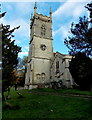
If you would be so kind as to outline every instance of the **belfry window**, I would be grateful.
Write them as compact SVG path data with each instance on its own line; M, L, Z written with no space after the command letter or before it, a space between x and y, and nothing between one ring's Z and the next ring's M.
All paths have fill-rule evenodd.
M46 31L45 25L43 24L42 23L41 30L41 35L44 36Z

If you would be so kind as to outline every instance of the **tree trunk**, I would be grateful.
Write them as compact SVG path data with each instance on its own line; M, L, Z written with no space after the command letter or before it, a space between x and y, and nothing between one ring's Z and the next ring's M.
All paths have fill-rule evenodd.
M90 90L92 93L92 83L90 86Z
M5 101L5 98L3 90L2 93L2 101Z
M8 92L7 99L11 98L10 97L10 85L8 88Z

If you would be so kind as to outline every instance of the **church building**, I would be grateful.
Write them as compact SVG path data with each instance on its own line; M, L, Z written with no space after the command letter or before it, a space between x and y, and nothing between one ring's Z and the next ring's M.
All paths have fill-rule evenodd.
M35 2L34 9L34 14L35 15L31 16L30 31L30 39L29 48L28 59L26 75L25 80L25 85L26 87L29 86L29 89L36 88L37 88L39 84L44 84L44 85L54 81L57 81L62 80L63 85L64 85L69 88L71 88L73 84L73 80L69 71L69 63L71 60L72 56L62 54L58 52L54 53L53 50L53 45L52 28L52 12L50 8L50 11L49 16L47 16L37 13L36 11L37 7Z

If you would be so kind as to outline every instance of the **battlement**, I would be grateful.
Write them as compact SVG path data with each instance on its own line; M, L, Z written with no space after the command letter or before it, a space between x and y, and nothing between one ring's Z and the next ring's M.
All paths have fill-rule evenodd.
M34 16L34 18L39 19L46 22L52 22L52 21L51 17L44 15L36 13Z

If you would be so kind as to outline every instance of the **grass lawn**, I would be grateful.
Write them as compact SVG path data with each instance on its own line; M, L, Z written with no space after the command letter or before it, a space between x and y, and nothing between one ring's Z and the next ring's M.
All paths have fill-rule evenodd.
M59 117L62 120L92 120L92 99L85 99L81 97L71 97L67 96L67 97L62 96L62 94L60 95L55 96L51 94L47 95L39 94L34 94L34 92L47 92L56 94L59 93L79 93L87 95L92 95L91 92L82 91L74 90L67 90L69 89L61 90L56 90L58 91L51 89L43 89L27 90L17 90L25 97L23 98L19 98L16 92L13 88L11 91L11 99L7 100L8 101L3 102L3 111L2 113L3 119L17 118L15 119L22 118L26 119L29 118L37 118L42 119L40 118L45 118L49 119L54 118L58 119ZM7 108L5 104L5 102L7 102L14 106L12 109Z

